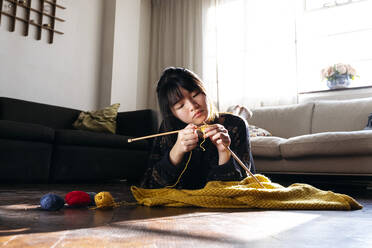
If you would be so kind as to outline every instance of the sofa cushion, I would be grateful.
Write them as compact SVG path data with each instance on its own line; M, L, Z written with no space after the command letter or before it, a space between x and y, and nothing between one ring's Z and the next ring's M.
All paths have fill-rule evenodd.
M51 171L51 182L88 182L107 181L115 179L126 179L131 183L134 181L138 182L143 175L147 167L147 162L149 151L147 150L115 149L109 149L106 147L69 146L68 146L56 146L53 152L53 163Z
M31 124L13 121L4 120L0 120L0 138L6 139L23 140L37 142L41 142L52 143L54 139L54 130L50 128L43 126L35 124Z
M272 137L268 136L264 137L259 136L257 137L253 137L250 139L251 143L251 147L253 156L259 156L276 158L281 157L280 144L286 141L287 140L279 137Z
M249 121L249 125L250 124L263 128L270 132L274 136L286 138L300 135L309 134L311 130L311 120L314 103L308 103L304 104L299 104L283 106L275 107L264 107L252 110L253 114Z
M119 112L117 116L117 124L116 133L119 134L128 136L137 137L149 135L154 134L158 132L158 119L157 112L153 110L149 109L141 110L123 112Z
M372 112L372 98L364 98L360 99L351 100L335 101L321 101L315 102L312 124L312 128L311 133L329 132L344 131L355 131L364 129L367 123L369 114Z
M46 104L3 97L0 97L0 119L3 120L17 121L20 122L37 124L49 127L56 129L61 129L72 128L72 124L78 116L81 111L73 109Z
M289 139L281 144L280 147L282 157L287 158L293 158L307 156L316 156L321 155L325 156L342 155L365 155L372 154L372 131L368 130L364 130L362 131L338 132L327 132L300 136Z
M130 143L126 141L131 137L121 135L117 135L106 133L99 133L90 131L78 130L70 130L67 129L63 130L56 130L55 135L55 141L57 145L66 145L87 146L100 147L123 148L143 150L147 150L149 148L149 144L146 140L142 140Z

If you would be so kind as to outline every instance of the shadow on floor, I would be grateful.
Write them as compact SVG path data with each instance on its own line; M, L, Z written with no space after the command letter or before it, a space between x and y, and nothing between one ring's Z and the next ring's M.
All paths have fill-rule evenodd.
M135 202L130 191L130 185L121 183L117 184L83 185L60 184L50 185L0 185L0 236L4 236L35 233L51 232L103 226L119 222L130 222L140 220L155 218L184 218L188 216L194 216L206 214L210 215L214 213L248 211L250 210L219 209L183 208L151 208L143 206L123 206L109 210L95 210L88 208L71 208L65 207L58 211L46 211L41 209L39 205L40 198L45 194L49 193L53 193L63 197L69 192L75 190L79 190L87 192L94 192L109 191L113 196L116 202L122 201L131 202Z

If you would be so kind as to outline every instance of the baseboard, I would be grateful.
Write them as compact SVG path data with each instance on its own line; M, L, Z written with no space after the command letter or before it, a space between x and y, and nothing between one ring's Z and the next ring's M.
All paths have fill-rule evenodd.
M322 188L344 188L357 189L372 190L372 176L356 176L334 175L313 175L291 174L281 174L273 173L275 174L265 173L264 175L268 176L272 181L277 182L285 186L295 183L306 183L318 186L322 186Z

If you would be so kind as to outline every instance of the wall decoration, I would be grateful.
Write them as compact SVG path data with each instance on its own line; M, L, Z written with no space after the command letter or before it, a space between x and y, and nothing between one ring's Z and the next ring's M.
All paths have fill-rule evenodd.
M41 40L44 29L49 34L48 41L50 44L53 43L54 35L55 34L63 35L64 33L55 29L56 22L65 22L65 20L56 16L57 9L63 10L67 9L63 6L57 4L57 0L0 0L0 26L2 22L2 18L6 17L9 18L9 31L14 32L16 28L19 24L23 24L23 35L28 37L30 25L35 26L37 31L36 36L37 40Z

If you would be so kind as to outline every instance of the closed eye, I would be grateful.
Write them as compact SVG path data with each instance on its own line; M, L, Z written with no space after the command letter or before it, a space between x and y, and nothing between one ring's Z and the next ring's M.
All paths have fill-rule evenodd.
M184 105L185 104L180 104L174 108L178 109L181 109Z
M200 91L196 93L193 95L193 99L194 98L200 94Z

